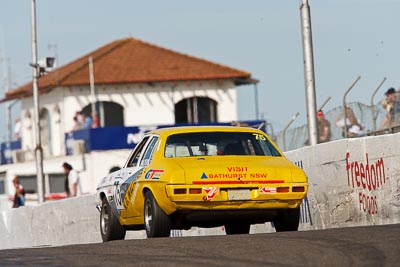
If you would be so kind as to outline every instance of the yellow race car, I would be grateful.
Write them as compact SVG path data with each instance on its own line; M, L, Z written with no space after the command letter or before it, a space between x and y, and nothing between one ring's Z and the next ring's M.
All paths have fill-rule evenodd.
M300 205L307 192L308 185L305 173L284 157L277 147L264 132L252 128L230 127L210 127L181 127L160 129L147 133L132 152L123 168L104 177L97 188L99 198L100 224L102 238L104 242L112 240L124 239L126 230L146 230L147 237L168 237L171 229L189 229L193 226L204 227L225 226L226 234L242 234L249 233L250 225L272 221L277 231L296 231L299 225Z

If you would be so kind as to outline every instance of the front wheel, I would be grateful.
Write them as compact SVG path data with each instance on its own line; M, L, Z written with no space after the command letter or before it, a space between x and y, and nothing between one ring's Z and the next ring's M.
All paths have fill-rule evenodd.
M123 240L125 237L126 231L124 227L120 224L118 219L112 211L110 206L106 198L102 198L102 206L100 216L100 229L101 235L103 242L107 242L113 240Z
M145 192L144 211L144 220L146 232L148 238L161 237L169 237L171 229L171 220L169 216L160 208L153 195L150 191Z
M300 215L300 208L296 208L294 209L289 209L279 212L277 216L273 221L274 226L276 230L276 232L291 231L296 231L298 230Z
M225 231L227 235L247 234L249 234L250 230L250 224L248 223L233 223L229 224L226 224L225 227Z

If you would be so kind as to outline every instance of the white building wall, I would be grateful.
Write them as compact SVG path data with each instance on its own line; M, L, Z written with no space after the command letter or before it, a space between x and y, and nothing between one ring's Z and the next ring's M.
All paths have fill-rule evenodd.
M124 120L125 126L168 124L175 124L174 104L185 98L197 96L200 97L208 97L214 99L218 104L218 120L222 122L227 121L237 120L236 101L237 103L235 84L231 81L225 81L221 82L212 81L208 82L183 82L172 85L167 83L152 85L144 84L140 84L109 86L97 86L96 88L98 101L111 101L119 104L124 107ZM64 121L65 129L72 129L73 125L73 117L76 111L80 110L91 102L90 92L89 87L64 88L64 103L65 109L63 117Z
M50 122L51 128L50 127L51 144L50 142L52 155L63 155L63 150L64 136L60 134L63 130L63 127L61 119L61 114L62 110L60 107L63 98L62 94L62 90L56 89L44 95L40 95L39 102L40 109L44 108L48 110L50 118ZM34 122L35 124L34 117L33 102L32 97L21 99L21 120L23 125L22 130L22 150L33 150L35 147Z
M103 151L99 151L78 155L58 157L53 157L45 159L43 164L44 170L44 174L62 174L63 170L62 166L63 162L67 162L72 165L75 170L79 173L80 184L83 194L91 193L95 192L99 182L104 176L108 174L111 168L116 167L123 167L131 152L131 149L120 149L122 150ZM26 162L22 163L17 163L10 165L0 165L0 172L6 172L6 182L5 187L7 195L12 195L15 191L12 181L15 176L35 175L36 171L36 165L32 162Z
M218 122L226 122L237 120L237 110L236 106L237 100L236 90L233 81L229 80L223 81L202 81L167 83L114 85L110 86L96 86L97 101L108 101L118 103L124 107L124 126L148 125L171 124L175 123L174 105L183 99L193 97L208 97L214 100L218 103ZM49 110L51 129L51 147L53 156L65 155L64 138L64 133L71 131L74 125L73 118L75 113L91 103L92 99L90 95L90 90L89 86L75 86L77 87L59 88L54 89L48 93L40 95L40 107ZM35 139L33 131L34 123L32 97L22 99L22 107L23 137L22 145L24 150L33 150L35 146Z

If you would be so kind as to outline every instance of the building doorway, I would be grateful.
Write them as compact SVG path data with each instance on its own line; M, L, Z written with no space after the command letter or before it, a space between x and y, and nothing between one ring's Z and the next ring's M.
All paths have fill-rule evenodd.
M202 123L217 122L217 107L218 103L214 100L208 97L192 97L190 98L186 98L182 100L175 104L175 123Z
M99 117L100 124L100 128L101 127L124 126L124 110L123 106L119 104L114 102L104 101L100 101L96 103L96 111ZM82 113L88 116L92 117L92 109L91 104L89 104L82 109Z

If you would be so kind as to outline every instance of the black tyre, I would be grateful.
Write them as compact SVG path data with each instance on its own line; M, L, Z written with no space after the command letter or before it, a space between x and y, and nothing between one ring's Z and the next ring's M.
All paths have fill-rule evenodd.
M100 230L103 242L107 242L113 240L122 240L125 238L126 230L123 226L121 226L118 219L112 211L110 206L106 198L102 198L102 204L100 216Z
M300 215L300 208L296 208L294 209L288 209L281 212L280 211L278 215L277 216L273 221L274 226L277 232L290 231L296 231L298 230Z
M234 223L230 224L226 224L225 227L225 231L227 235L247 234L249 234L250 230L250 224L246 223Z
M150 191L145 192L144 211L144 220L146 233L148 238L163 237L169 237L171 229L171 220L169 216L165 214L163 210L159 206L156 201L153 195Z

